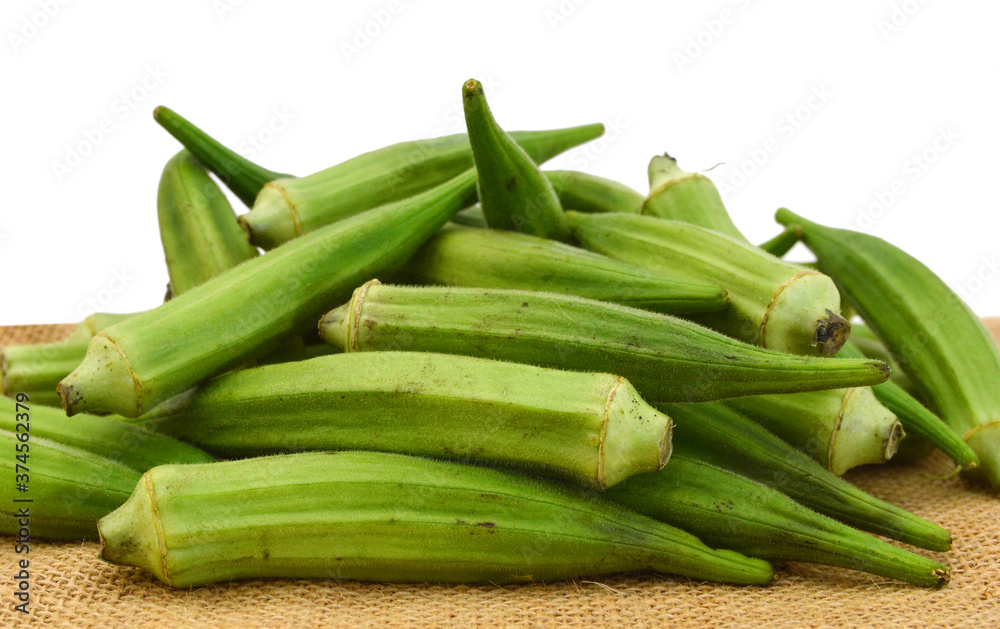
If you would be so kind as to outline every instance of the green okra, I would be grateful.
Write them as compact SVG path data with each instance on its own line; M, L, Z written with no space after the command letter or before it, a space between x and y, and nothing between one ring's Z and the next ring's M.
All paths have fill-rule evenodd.
M126 466L140 473L158 465L173 463L211 463L215 458L195 446L127 422L117 416L99 416L81 413L69 421L61 410L37 405L30 399L30 440L39 437L103 457ZM16 430L18 408L14 399L2 395L0 399L0 429L12 432Z
M342 353L299 362L248 369L221 376L189 394L164 402L136 421L144 426L232 458L311 450L367 450L459 459L520 468L598 488L608 487L633 474L659 470L669 459L671 419L646 404L626 379L608 374L568 372L469 357L421 352Z
M475 189L475 171L471 170L424 193L341 220L272 252L247 261L156 308L104 330L92 339L84 360L76 370L59 383L58 393L69 416L82 411L109 411L131 418L211 377L268 354L313 327L323 311L349 295L352 288L377 273L394 271L459 210L466 206Z
M299 236L362 211L424 192L460 174L473 166L472 150L466 133L431 139L400 143L358 156L340 164L306 177L277 179L263 186L250 212L240 217L241 223L250 234L251 242L268 250ZM513 132L509 134L531 158L541 163L568 149L600 136L604 129L600 123L547 131Z
M252 206L259 191L265 184L276 179L293 177L290 175L271 171L254 163L223 145L186 119L163 105L154 109L153 114L155 120L176 139L202 164L222 180L225 185L248 207Z
M791 250L801 239L801 231L793 226L785 229L780 233L771 239L759 245L759 248L772 255L781 258Z
M566 244L516 232L474 228L452 225L445 227L421 247L394 278L394 282L405 283L546 291L573 295L671 314L715 311L729 306L728 292L723 287L675 279L666 273L656 273Z
M749 244L703 227L679 221L629 214L591 214L569 211L567 215L573 235L583 247L622 261L691 281L723 285L730 293L731 307L723 311L690 317L697 322L754 345L796 354L832 356L849 337L851 324L839 314L840 296L832 280L821 273L782 261Z
M625 376L647 401L695 401L761 393L810 390L879 383L888 377L883 362L795 356L748 345L692 323L671 316L573 296L527 291L449 287L413 287L385 285L373 280L356 289L350 302L328 313L320 322L320 337L345 351L409 350L471 355L571 370L610 372Z
M648 169L650 193L642 203L640 213L646 215L697 225L722 234L746 244L750 244L735 225L725 207L717 188L711 180L700 173L690 173L679 168L675 159L666 153L661 156L654 156L650 162Z
M66 540L97 539L96 520L109 514L125 502L141 477L141 472L109 458L32 434L27 443L18 438L18 433L0 428L0 445L9 455L0 458L0 470L6 481L0 484L0 533L18 536L25 527L30 538ZM24 465L29 468L28 493L16 491L15 476L26 474L16 465ZM27 455L25 464L15 457L15 451ZM31 503L13 502L24 498L31 498ZM27 519L22 510L25 506L29 509ZM40 407L32 406L32 413Z
M803 505L848 525L930 550L945 551L951 547L951 537L948 531L937 525L868 494L827 470L813 459L782 440L752 420L718 402L657 405L681 426L674 433L674 449L695 454L701 460L765 485L786 495Z
M852 335L850 341L865 357L881 360L890 366L890 380L898 385L914 396L921 395L914 383L907 375L897 359L876 336L869 326L862 322L852 323Z
M561 204L552 185L529 155L497 123L488 105L482 85L472 78L463 85L463 105L470 144L478 175L478 192L481 206L488 226L495 229L515 231L562 241L571 240Z
M583 172L570 170L549 170L543 172L551 184L563 208L584 212L613 212L638 213L645 198L640 193L629 187L616 181Z
M75 369L83 359L92 335L116 322L134 316L131 314L93 313L80 322L66 338L54 342L6 346L0 347L0 395L11 396L21 392L29 394L33 403L50 406L59 406L60 402L56 390L59 381Z
M768 563L725 550L711 550L692 535L617 506L593 492L487 468L396 454L365 452L294 454L196 466L161 466L146 473L125 505L99 521L103 558L114 563L139 566L174 588L262 577L327 578L401 582L488 583L530 582L639 570L683 575L693 579L767 585L774 576Z
M950 571L940 563L894 546L804 507L780 492L699 459L696 453L679 450L667 467L659 472L628 479L606 492L608 498L640 513L690 532L712 547L733 550L749 556L774 561L795 561L843 567L930 587L941 587L950 580Z
M941 450L962 467L973 468L978 466L978 455L963 441L959 435L936 415L899 385L891 380L870 388L877 400L887 409L898 417L907 435L905 443L917 437L923 438ZM855 346L853 338L841 349L838 356L850 358L862 358L866 356Z
M958 433L978 455L981 464L969 473L985 480L995 488L1000 486L1000 350L981 320L950 287L921 262L882 239L858 232L821 226L783 208L776 213L777 221L786 226L796 225L802 229L804 242L818 258L820 266L838 282L846 298L894 355L900 359L903 368L942 419Z
M190 152L182 150L166 163L160 179L157 200L159 227L173 296L181 294L218 274L258 255L257 249L250 244L230 204L221 190Z
M727 405L749 417L786 441L812 457L824 467L838 476L859 465L884 463L892 458L905 434L902 425L894 414L880 404L869 387L854 387L849 388L778 395L749 396L725 401Z

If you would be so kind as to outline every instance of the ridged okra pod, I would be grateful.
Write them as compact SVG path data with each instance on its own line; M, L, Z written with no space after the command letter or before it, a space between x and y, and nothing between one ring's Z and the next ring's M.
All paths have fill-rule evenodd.
M157 200L159 228L169 276L172 296L179 295L222 272L258 255L257 249L250 244L230 204L221 190L193 156L186 150L182 150L166 163L160 179Z
M566 213L574 236L583 247L654 272L664 272L693 281L723 285L730 293L731 307L723 311L691 317L695 321L751 344L795 354L832 356L850 335L850 323L839 315L840 297L832 280L821 273L782 261L749 244L711 230L684 222L631 214L588 214L570 211Z
M1000 488L1000 352L995 341L980 319L959 296L924 264L882 239L862 233L822 226L781 208L775 218L785 226L795 225L803 229L803 242L817 255L820 266L838 282L845 296L901 363L903 368L942 419L958 432L979 457L980 465L970 473L987 481L995 488Z
M255 245L270 249L299 236L367 209L415 195L439 185L473 167L472 151L466 133L432 139L400 143L361 155L310 176L273 180L263 187L250 212L241 216L240 220ZM548 131L514 132L510 134L531 158L541 163L569 149L603 134L603 124L592 124Z
M36 405L32 402L29 413L31 438L40 437L115 461L141 473L155 466L170 463L200 463L213 462L215 458L193 445L179 441L173 437L131 424L116 416L99 416L81 413L69 421L62 410ZM0 429L15 432L17 407L14 399L0 396Z
M169 585L180 588L214 582L263 577L326 578L400 582L517 583L640 570L683 575L693 579L767 585L773 577L769 564L726 550L711 550L691 535L603 500L595 493L492 469L395 454L364 452L295 454L197 466L161 466L146 473L125 505L99 522L103 557L111 562L142 567Z
M690 532L712 547L727 549L770 561L794 561L843 567L930 587L944 586L950 578L950 571L938 562L899 548L802 506L784 494L734 473L714 466L685 451L679 451L666 469L627 480L606 492L608 498L640 513Z
M721 310L729 305L728 292L719 286L674 279L667 273L656 273L563 243L514 232L449 225L437 233L407 262L393 281L407 283L546 291L573 295L671 314Z
M68 420L61 411L36 405L28 399L18 406L14 399L0 397L0 444L12 454L0 460L0 469L11 481L0 485L0 533L18 534L24 525L29 529L31 537L55 539L97 539L95 522L122 504L128 497L143 472L152 467L168 463L204 463L214 461L213 457L198 449L169 437L110 418L84 415ZM28 493L15 492L15 478L23 474ZM29 507L28 523L22 523L24 516L21 507ZM14 502L18 498L31 498L31 503Z
M0 393L10 396L20 392L29 394L33 404L61 406L56 390L58 383L81 363L92 336L109 325L132 316L128 314L94 313L79 323L65 339L46 343L0 346Z
M20 463L14 456L15 449L23 445L16 433L0 428L0 447L11 455L0 458L0 471L8 481L0 484L0 533L16 535L26 527L31 538L64 540L97 539L96 521L112 512L127 500L142 473L106 457L33 435L28 444L29 492L17 492L14 477L24 471L15 467ZM14 502L17 498L30 498L32 502L27 504ZM27 506L27 519L21 508Z
M222 180L225 185L247 206L251 207L261 188L267 183L276 179L293 177L292 175L274 172L264 168L254 163L223 145L186 119L165 106L157 106L153 112L154 119L189 151L198 161Z
M345 219L215 277L155 309L106 329L92 339L83 363L60 383L57 391L69 415L82 411L107 411L133 417L211 377L265 355L310 329L329 306L349 297L351 289L377 273L393 272L464 205L474 192L475 171L470 171L422 194Z
M795 356L755 347L675 317L572 296L526 291L448 287L412 287L384 285L373 279L356 290L350 302L328 313L320 322L320 337L346 351L409 350L471 355L571 370L609 372L625 376L648 401L696 401L761 393L812 390L884 381L887 375L882 362Z
M838 476L859 465L884 463L894 455L905 433L897 417L878 402L869 386L779 395L750 396L726 401L727 405L746 415L786 441L812 457L823 466Z
M610 486L633 474L659 470L670 456L670 418L647 405L624 378L608 374L568 372L469 357L421 352L374 352L332 355L299 362L248 369L220 376L198 389L162 404L138 420L142 425L233 458L307 450L370 450L485 462L539 473L599 488Z
M851 526L931 550L946 551L951 547L951 536L944 528L874 497L825 469L812 458L793 447L748 418L718 402L696 404L670 404L657 407L672 416L680 427L674 433L674 447L696 455L698 459L758 482L789 496L801 504Z
M728 236L746 244L750 244L733 222L714 183L701 173L693 173L682 170L670 154L652 157L648 167L650 192L641 205L641 214L697 225Z
M548 170L542 172L548 179L556 193L563 208L584 212L613 212L638 213L644 199L642 195L630 187L613 180L583 172L570 170Z
M521 232L562 241L571 240L561 204L552 185L529 155L497 123L488 105L482 85L472 78L463 85L463 106L470 144L478 176L478 193L482 209L488 226L495 229Z
M877 400L892 413L897 416L907 434L904 444L917 437L925 439L950 457L960 466L970 468L978 466L978 455L963 441L959 435L936 415L899 385L891 380L871 387L872 392ZM855 346L853 337L841 350L837 355L849 358L862 358L866 356Z

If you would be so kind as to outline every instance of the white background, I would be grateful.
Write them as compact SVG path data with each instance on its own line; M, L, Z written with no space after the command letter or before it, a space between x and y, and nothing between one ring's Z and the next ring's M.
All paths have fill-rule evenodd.
M126 312L151 308L161 300L167 278L157 233L155 194L161 166L179 147L150 117L155 105L167 104L226 143L274 170L303 175L388 143L462 131L460 88L468 77L484 81L495 116L507 129L534 129L602 121L610 128L605 141L551 161L549 167L575 168L617 179L645 192L647 159L666 149L688 170L705 170L719 184L738 225L755 242L777 233L772 214L781 204L819 221L873 232L910 251L962 293L979 314L1000 314L997 193L1000 104L998 93L1000 3L988 1L847 0L833 4L784 0L716 0L712 2L510 1L490 3L422 0L344 2L239 0L110 1L4 0L0 9L2 120L0 235L0 324L77 321L93 309ZM69 150L89 153L66 170Z

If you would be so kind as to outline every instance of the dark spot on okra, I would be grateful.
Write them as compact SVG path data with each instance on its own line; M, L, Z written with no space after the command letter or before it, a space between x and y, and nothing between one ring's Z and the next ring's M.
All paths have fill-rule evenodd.
M270 553L268 549L264 549L262 553L262 559L267 560L270 558Z
M467 521L460 519L456 519L456 524L459 525L466 525L467 523Z
M477 525L476 526L487 528L493 528L497 525L496 524L492 522L479 522L475 524Z
M511 177L506 183L505 186L507 191L511 191L515 188L517 184L516 179L515 177Z
M527 307L529 306L529 302L523 302L522 305L522 307Z

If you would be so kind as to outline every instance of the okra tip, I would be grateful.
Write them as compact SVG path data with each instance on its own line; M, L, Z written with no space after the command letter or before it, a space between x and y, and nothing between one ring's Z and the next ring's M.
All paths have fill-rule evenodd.
M68 416L87 411L116 413L126 417L136 417L142 412L142 387L134 375L129 363L116 343L102 334L98 334L91 339L87 352L79 366L58 384L56 391L62 405Z
M817 348L821 356L827 357L835 355L847 341L851 332L851 324L847 319L827 308L825 316L817 320L813 343Z
M166 567L165 549L161 548L161 541L157 519L157 511L152 494L151 480L147 471L140 480L129 499L117 509L99 520L97 525L101 547L100 557L108 562L121 565L132 565L145 569L169 585L170 577Z

